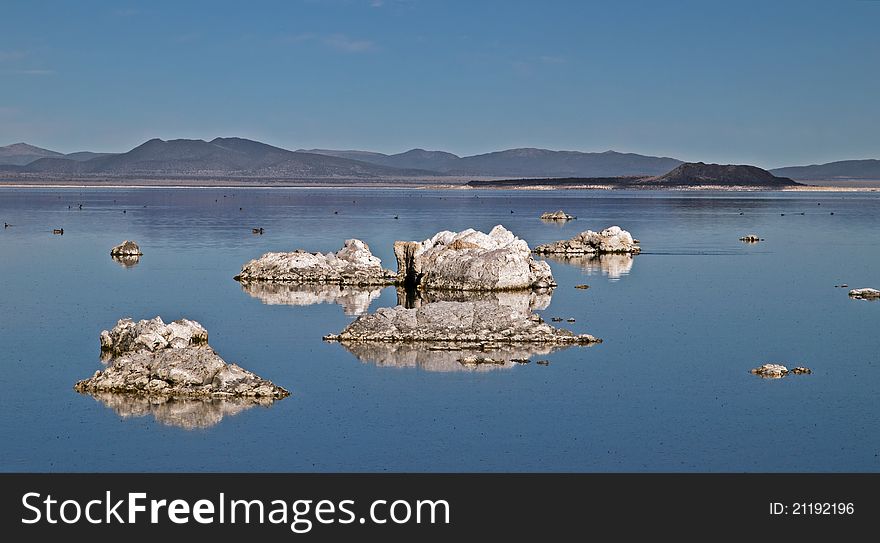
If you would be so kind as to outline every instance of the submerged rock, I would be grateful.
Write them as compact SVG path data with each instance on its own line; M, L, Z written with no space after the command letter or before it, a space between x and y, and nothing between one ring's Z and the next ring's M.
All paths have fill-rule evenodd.
M562 209L554 212L547 212L543 213L540 217L541 220L550 221L564 221L573 220L577 217L565 213Z
M268 407L275 401L268 398L247 397L225 398L176 398L172 396L152 396L105 392L95 392L90 395L108 408L112 409L122 418L142 417L150 415L158 422L165 425L186 429L209 428L221 422L223 418L236 415L241 412L254 407Z
M207 344L208 332L197 322L183 319L167 324L157 317L151 320L142 320L136 323L129 319L121 319L113 329L101 333L102 358L107 361L107 368L98 371L90 378L76 382L74 389L80 392L109 392L178 397L251 397L277 399L289 396L288 391L234 364L228 364Z
M379 367L400 368L416 368L423 371L434 372L454 372L471 371L482 372L498 370L507 370L527 363L534 356L545 356L567 346L523 344L513 344L499 345L482 350L478 346L466 347L447 344L427 347L423 344L413 343L369 342L342 342L341 345L361 362L373 364ZM490 364L477 362L491 360L495 362Z
M344 285L311 283L297 283L256 281L240 283L242 290L249 295L258 299L267 305L281 305L304 306L326 303L336 304L340 305L346 315L359 315L367 312L372 301L381 295L382 287L364 287Z
M137 243L130 240L125 240L120 244L112 248L110 252L110 256L125 257L134 257L141 256L142 254Z
M606 254L612 253L621 254L636 254L640 252L640 247L629 232L624 230L617 226L611 226L598 233L590 230L581 233L570 239L537 246L533 252L540 254L562 254L567 255Z
M286 253L280 252L270 252L245 264L236 279L242 282L263 281L307 283L323 283L349 285L388 285L396 283L397 275L390 270L382 268L380 259L372 255L368 245L361 240L351 239L345 241L343 248L335 253L311 253L300 250Z
M517 290L535 288L548 288L556 286L549 265L533 259L528 244L498 224L487 234L471 229L460 232L443 231L422 242L408 241L398 241L393 245L397 261L399 282L422 290L449 290L472 291Z
M546 323L536 314L504 306L477 302L437 302L425 305L417 309L409 309L399 306L392 308L380 308L375 313L361 316L351 323L340 334L332 334L324 337L326 341L361 342L429 343L442 347L458 348L478 346L484 350L507 344L568 345L596 343L602 341L588 334L575 334L568 330L556 328Z
M871 288L857 288L849 291L849 296L856 299L875 300L880 299L880 290L875 289Z
M778 379L790 374L811 374L813 371L808 368L802 367L796 367L790 370L786 366L778 364L767 363L757 368L750 370L750 373L758 375L763 378Z
M504 358L493 358L482 355L469 355L456 359L463 366L470 368L487 365L503 366L513 362Z

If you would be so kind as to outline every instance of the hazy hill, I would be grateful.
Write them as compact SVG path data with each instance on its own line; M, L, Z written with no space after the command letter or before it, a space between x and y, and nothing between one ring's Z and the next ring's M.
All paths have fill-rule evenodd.
M880 180L880 160L874 159L866 159L864 160L852 160L840 161L817 165L787 167L770 170L774 174L802 180L826 180L853 179Z
M23 166L43 158L64 158L79 161L83 161L102 156L106 156L110 153L97 153L85 151L66 154L38 147L24 143L18 143L16 144L0 147L0 165L12 165Z
M462 157L447 152L416 149L393 155L361 151L312 150L316 153L346 157L391 167L420 169L448 174L463 175L526 177L532 176L553 177L587 177L649 175L661 175L682 162L675 159L609 151L601 153L589 153L574 151L559 151L531 148L520 148Z
M0 146L0 164L9 165L25 165L41 158L52 157L60 157L64 154L23 143L15 143L15 144L4 146Z

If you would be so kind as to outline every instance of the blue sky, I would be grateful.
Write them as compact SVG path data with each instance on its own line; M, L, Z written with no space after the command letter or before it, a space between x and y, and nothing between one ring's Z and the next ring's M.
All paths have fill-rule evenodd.
M249 137L288 148L354 148L396 153L416 146L467 154L524 146L591 151L615 150L716 162L751 163L767 167L880 156L880 1L808 2L577 2L334 0L266 2L42 2L5 0L0 8L0 145L21 141L65 152L81 150L125 151L149 138Z

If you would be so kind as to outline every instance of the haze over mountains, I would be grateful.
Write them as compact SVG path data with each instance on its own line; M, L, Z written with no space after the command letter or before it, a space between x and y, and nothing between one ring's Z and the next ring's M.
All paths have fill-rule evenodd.
M22 143L0 147L0 170L6 178L17 173L30 178L41 175L59 178L65 177L224 178L257 178L269 180L314 179L355 179L457 177L538 178L660 177L674 174L673 170L684 163L678 159L609 151L597 153L526 148L512 149L464 157L447 152L413 149L399 154L386 154L366 151L314 149L292 151L251 140L234 138L214 138L210 141L187 139L164 140L152 139L127 152L118 154L83 152L64 154ZM880 160L851 160L820 165L780 168L770 171L777 176L801 180L880 179Z
M572 151L559 151L531 148L520 148L462 157L447 152L416 149L393 155L359 151L345 151L314 149L307 152L359 160L391 167L421 169L452 175L498 176L557 176L561 177L572 176L591 177L641 175L659 175L667 172L683 162L672 158L648 156L610 151L595 153Z

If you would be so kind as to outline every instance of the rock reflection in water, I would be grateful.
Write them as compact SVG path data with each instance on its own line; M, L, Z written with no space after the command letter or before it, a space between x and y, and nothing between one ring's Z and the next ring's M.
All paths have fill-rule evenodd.
M538 310L544 310L550 305L552 294L552 289L516 291L424 291L397 287L398 305L402 305L408 309L419 308L424 304L442 301L483 302L517 309L523 312Z
M444 345L402 343L359 342L339 342L342 346L361 361L374 364L381 367L416 368L426 371L437 372L475 371L487 371L512 368L533 357L547 355L556 350L568 348L564 346L536 345L506 345L491 349L461 348ZM483 357L488 359L503 360L503 363L466 364L460 361L468 356Z
M251 296L257 298L267 305L285 305L304 306L325 303L334 303L340 305L346 315L360 315L367 312L372 301L380 296L382 287L366 287L344 286L333 284L312 284L260 281L240 283L242 290Z
M113 261L125 268L130 268L136 266L139 262L141 257L134 255L112 255L111 257Z
M608 277L613 280L619 280L621 277L629 274L633 265L635 256L628 254L602 254L591 256L587 255L581 256L546 255L547 259L552 261L579 267L591 275L600 273Z
M241 412L256 406L269 407L274 401L269 398L179 398L163 396L147 396L106 392L90 393L97 400L114 411L123 418L140 417L151 415L162 424L186 429L209 428L219 423L224 417L236 415Z

